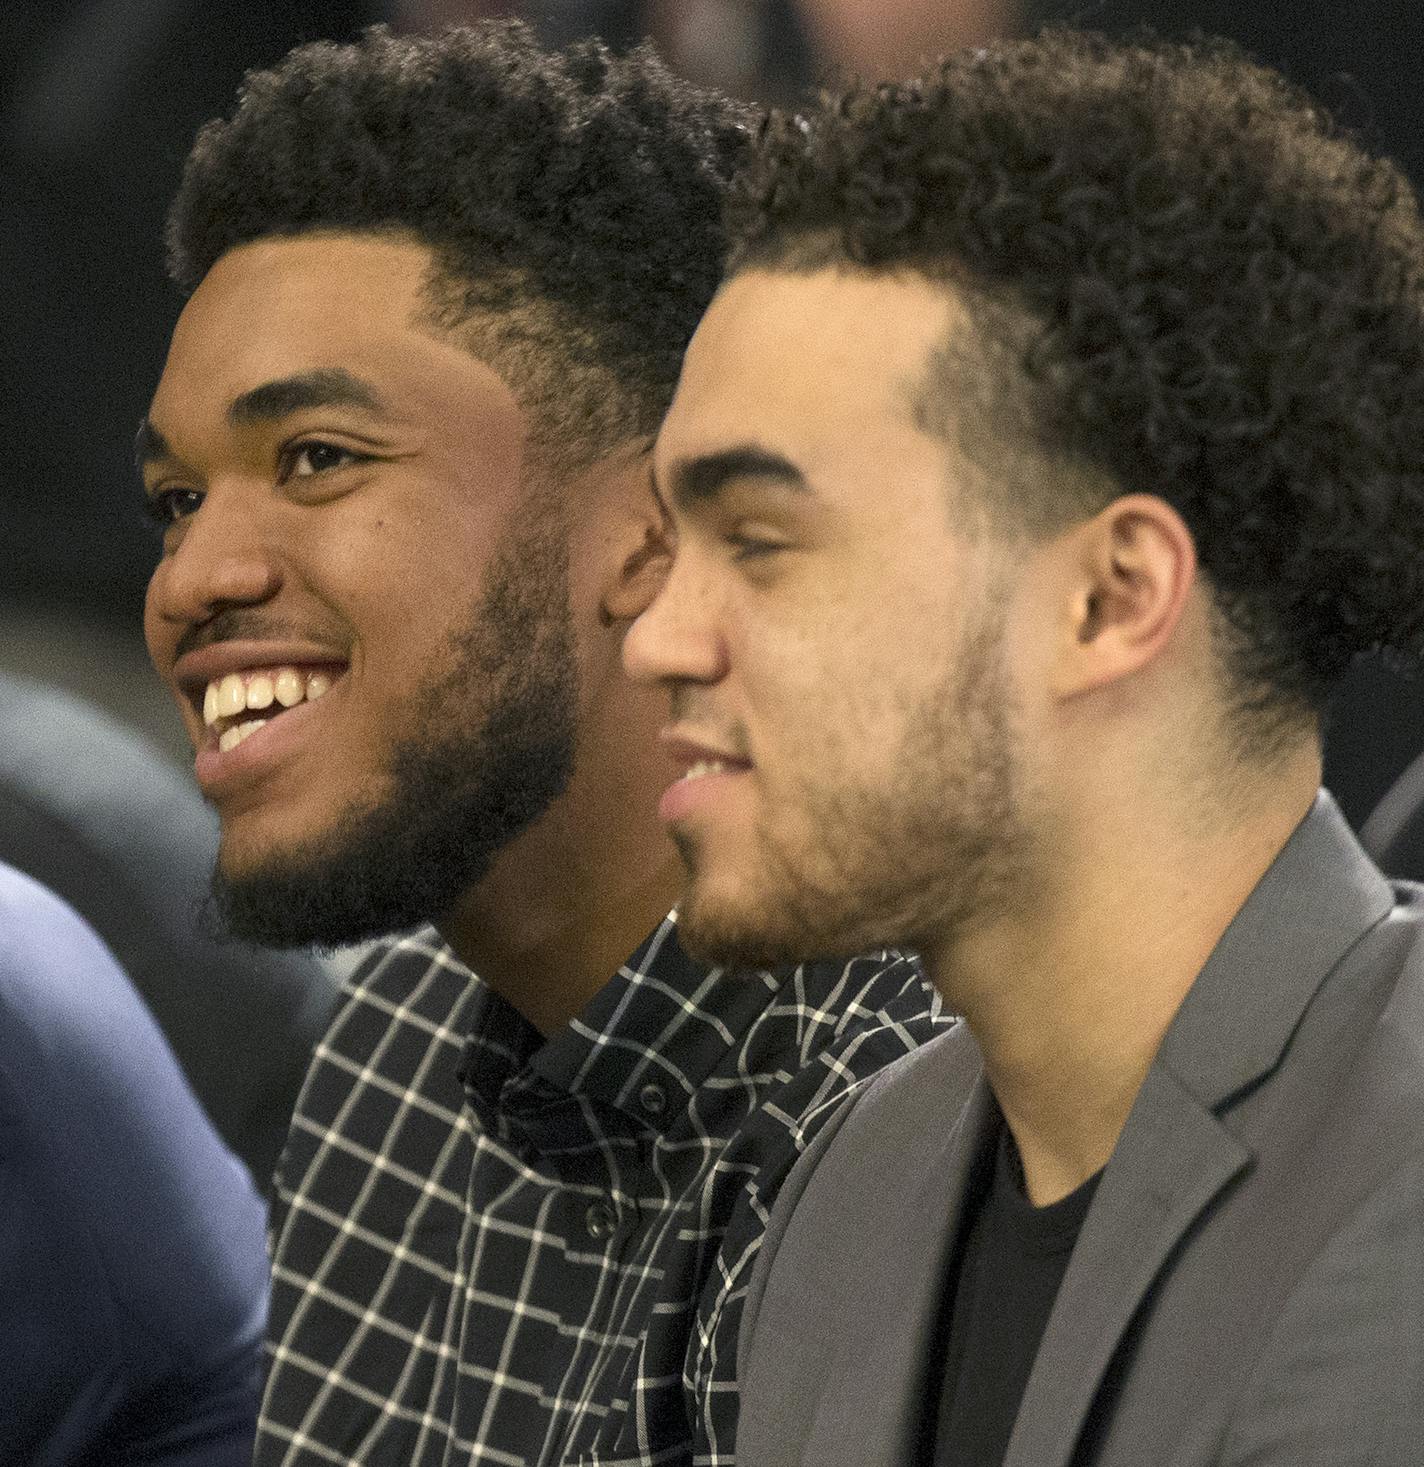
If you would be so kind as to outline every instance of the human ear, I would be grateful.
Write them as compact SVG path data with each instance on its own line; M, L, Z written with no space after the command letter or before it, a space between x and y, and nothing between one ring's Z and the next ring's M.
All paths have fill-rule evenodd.
M640 488L628 501L628 512L620 541L621 554L602 598L600 610L605 625L633 621L650 605L666 579L672 563L674 542L671 523L661 500L653 487L645 465L640 478Z
M1107 685L1135 673L1157 659L1173 641L1198 574L1194 537L1177 511L1164 500L1148 494L1130 494L1117 499L1065 537L1063 548L1068 557L1067 604L1054 681L1059 696L1070 697Z

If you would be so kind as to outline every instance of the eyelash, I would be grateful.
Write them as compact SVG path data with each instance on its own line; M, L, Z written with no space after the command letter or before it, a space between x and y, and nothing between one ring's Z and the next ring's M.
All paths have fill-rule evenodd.
M313 478L337 468L366 461L372 456L340 446L322 438L303 438L282 448L277 461L277 482L282 485L294 477ZM148 522L165 530L196 512L204 497L202 491L184 487L158 490L146 496L143 508L144 517ZM294 472L295 460L315 450L327 450L340 457L341 462L329 465L325 468L313 468L311 473L299 475ZM175 502L187 495L196 501L185 513L178 511Z
M143 507L144 518L151 524L165 530L188 516L180 513L174 508L174 501L183 496L191 496L201 504L202 496L200 491L185 488L164 489L146 496ZM196 503L190 513L197 509Z
M738 533L728 533L724 539L733 552L733 559L739 561L755 560L786 549L784 543L755 536L750 536Z
M370 456L320 438L305 438L294 442L283 449L278 460L278 482L283 483L293 477L314 477L338 467L345 467L352 463L367 461ZM340 456L342 463L329 465L325 469L313 468L311 475L296 475L293 471L294 461L306 453L323 449Z

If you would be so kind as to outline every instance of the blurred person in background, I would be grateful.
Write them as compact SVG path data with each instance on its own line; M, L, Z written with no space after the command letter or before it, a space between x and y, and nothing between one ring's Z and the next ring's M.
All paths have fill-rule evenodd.
M768 1196L836 1095L940 1028L937 1005L914 964L890 952L772 972L725 973L686 958L670 911L679 873L655 809L672 771L715 779L727 752L658 749L662 695L630 686L620 666L623 632L660 584L669 552L646 458L690 333L721 275L724 184L749 139L749 109L675 79L647 48L616 57L593 41L547 53L519 23L493 23L416 42L373 31L354 47L310 46L249 81L235 113L201 131L170 219L171 268L190 293L139 439L147 505L164 538L146 605L148 645L190 729L198 781L222 819L214 895L235 934L275 945L385 938L357 973L308 1073L276 1182L270 1360L256 1455L263 1467L341 1461L421 1467L458 1458L536 1463L731 1460L736 1404L719 1246L748 1257L759 1245Z
M246 1172L213 1132L146 1009L110 955L72 910L28 877L0 864L0 1462L31 1467L247 1467L252 1453L267 1284L262 1205Z
M216 846L216 821L183 773L131 727L59 689L0 673L0 858L50 888L75 908L113 953L165 1034L201 1104L228 1145L246 1163L259 1190L267 1190L309 1056L335 1004L337 976L308 953L279 953L215 939L198 921Z
M432 31L481 16L518 14L532 25L545 44L558 46L594 34L620 50L650 37L674 69L694 81L752 99L790 101L830 70L879 76L896 75L928 56L983 42L1015 29L1019 21L1018 0L795 0L528 0L522 4L491 0L393 0L393 20L405 29Z
M143 526L114 493L180 304L151 249L192 133L228 97L247 68L273 60L302 39L350 34L379 15L378 7L355 0L279 0L267 5L235 5L217 0L7 0L0 13L0 273L6 282L0 368L6 389L0 408L0 489L4 496L5 558L0 597L4 607L73 612L126 624L142 601L149 550ZM57 544L55 495L64 508L64 547Z

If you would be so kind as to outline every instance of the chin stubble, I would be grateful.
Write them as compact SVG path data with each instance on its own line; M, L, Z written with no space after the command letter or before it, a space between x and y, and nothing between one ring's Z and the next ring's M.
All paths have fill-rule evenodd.
M832 787L812 772L801 779L795 801L806 817L793 825L767 818L756 833L755 895L739 901L699 901L697 843L683 838L677 843L691 878L680 912L680 941L701 960L754 969L813 959L844 957L884 947L915 947L967 923L990 920L1021 898L1032 845L1025 825L1013 695L1002 663L1003 612L999 598L987 598L948 675L927 691L906 723L906 738L883 785Z
M436 921L482 879L498 852L562 796L573 773L576 736L577 678L568 589L567 546L562 531L543 525L517 535L491 563L485 590L469 626L452 638L439 662L441 670L413 701L411 727L426 731L400 740L389 754L384 789L367 803L351 806L317 839L234 878L215 870L205 926L235 938L267 946L342 946Z

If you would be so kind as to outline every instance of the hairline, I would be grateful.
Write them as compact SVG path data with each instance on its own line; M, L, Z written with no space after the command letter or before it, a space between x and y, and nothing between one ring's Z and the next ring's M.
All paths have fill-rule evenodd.
M372 240L414 246L426 256L415 312L408 318L411 328L457 347L495 372L512 393L525 419L526 446L541 465L566 471L586 468L642 437L639 432L567 434L558 442L551 441L561 427L539 404L535 381L546 372L599 378L601 391L630 403L637 399L622 390L617 372L603 361L577 363L556 345L557 338L577 333L590 342L598 340L599 324L539 289L536 272L513 265L495 265L478 275L459 264L458 246L429 238L411 226L395 222L356 226L318 224L292 229L275 229L231 241L205 268L197 283L233 251L265 243L322 239ZM459 298L467 290L495 289L519 294L519 314L535 325L537 339L518 346L499 338L517 313L465 302ZM530 355L543 360L531 369Z

